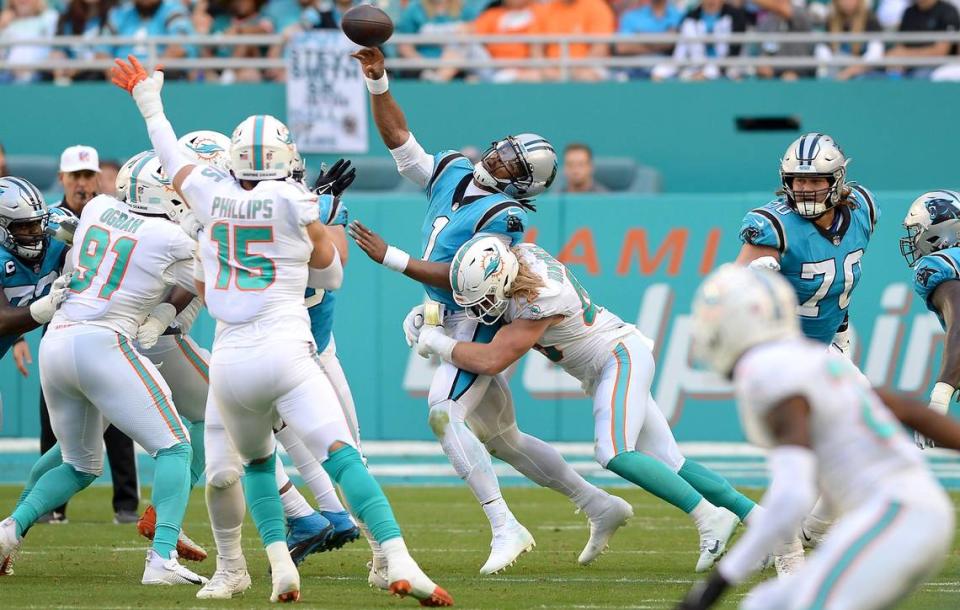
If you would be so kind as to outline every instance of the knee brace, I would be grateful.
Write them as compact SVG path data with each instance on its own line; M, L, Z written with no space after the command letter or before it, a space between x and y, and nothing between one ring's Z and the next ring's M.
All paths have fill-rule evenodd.
M230 466L226 466L215 470L208 468L207 475L207 485L222 489L227 488L235 484L239 481L241 474L239 467Z

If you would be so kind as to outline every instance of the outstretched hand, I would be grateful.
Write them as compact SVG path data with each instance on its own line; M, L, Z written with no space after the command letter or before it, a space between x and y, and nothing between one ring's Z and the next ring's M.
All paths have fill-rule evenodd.
M352 184L356 177L356 168L351 168L351 161L340 158L329 169L324 165L316 179L314 186L314 192L318 194L328 193L335 197L339 198L348 187Z
M111 79L114 84L132 95L143 117L148 120L164 112L160 95L164 79L161 65L150 75L135 56L129 54L127 63L117 58L111 74Z
M384 62L384 56L380 49L374 47L372 48L364 48L350 55L359 61L364 75L371 80L376 80L383 76L385 71Z
M120 59L115 59L115 65L111 70L111 79L114 84L132 94L134 87L142 81L150 77L147 73L144 67L134 55L128 55L127 63ZM160 81L162 85L162 66L158 65L154 74L159 74Z
M382 264L387 251L387 244L379 235L363 225L359 221L355 220L349 224L348 230L351 237L364 252L376 263Z

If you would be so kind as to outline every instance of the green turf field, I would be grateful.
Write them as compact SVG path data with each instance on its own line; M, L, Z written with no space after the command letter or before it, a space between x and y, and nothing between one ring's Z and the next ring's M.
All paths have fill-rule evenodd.
M526 488L509 488L505 495L516 515L533 533L539 546L504 574L482 578L477 573L488 553L489 528L467 488L404 487L388 489L413 555L436 581L448 589L461 608L629 608L652 609L672 608L694 580L697 538L695 529L680 512L639 491L620 489L614 491L633 503L637 515L614 540L610 551L589 568L580 568L575 560L588 535L586 520L555 492ZM139 586L146 542L138 537L134 526L113 525L109 488L95 487L82 493L70 504L68 525L39 525L30 532L13 578L0 578L0 608L213 608L267 606L270 589L265 560L252 525L245 529L244 545L254 585L243 598L219 602L194 599L195 589ZM302 565L302 608L418 608L414 601L397 599L367 587L365 566L370 552L362 540L332 554L313 555ZM955 552L939 575L901 608L938 610L957 607L960 596L960 560ZM212 554L206 562L189 566L208 577L214 569L213 544L200 489L193 496L185 524L188 534ZM0 486L0 511L8 515L19 493L18 488ZM722 608L733 608L746 588L729 593Z

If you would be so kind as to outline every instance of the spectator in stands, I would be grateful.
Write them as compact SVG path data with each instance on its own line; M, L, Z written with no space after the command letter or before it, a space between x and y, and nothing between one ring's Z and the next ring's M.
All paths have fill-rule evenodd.
M439 34L452 35L469 33L473 26L469 24L479 15L475 5L468 6L461 0L411 0L401 15L395 30L401 33ZM405 58L454 59L465 59L477 56L477 51L484 52L476 45L463 44L457 45L446 45L432 44L416 45L404 44L397 47L398 56ZM434 70L424 70L420 76L425 79L442 82L451 80L462 73L458 68L441 68Z
M112 196L116 196L116 179L121 166L120 163L114 160L102 160L100 164L99 193Z
M594 171L592 150L588 145L581 143L571 143L565 148L563 156L563 171L564 181L562 192L571 193L585 193L608 192L607 188L594 181Z
M249 35L265 35L274 33L273 22L261 12L267 0L228 0L227 13L215 18L212 25L212 33L230 36ZM267 53L267 48L255 45L223 46L219 51L220 56L231 57L239 59L264 57ZM237 81L244 82L257 82L262 80L260 69L252 68L225 69L220 82L229 83Z
M533 35L539 33L540 24L537 5L530 0L503 0L502 4L493 6L482 12L473 25L473 32L480 35ZM521 42L509 43L488 43L483 46L492 59L526 59L534 56L533 45ZM540 69L520 68L504 68L484 75L495 82L538 81L543 78Z
M318 29L339 29L340 18L344 12L353 6L353 0L336 0L332 3L327 0L299 0L295 6L298 11L294 18L290 13L289 0L270 0L263 12L274 21L275 29L283 34L283 43L278 46L271 47L267 56L274 58L283 57L284 50L289 41L299 34L308 31ZM273 80L281 81L285 80L285 71L281 69L268 71L269 77Z
M827 19L827 31L831 33L851 33L880 32L882 29L877 17L870 8L866 0L834 0L831 11ZM868 62L882 61L884 53L884 44L878 40L869 42L818 44L816 50L816 57L826 60L835 57L859 57ZM845 80L861 77L871 72L879 73L876 69L866 65L852 65L846 67L829 69L825 75L831 75L838 80Z
M900 32L954 32L960 29L960 14L955 6L944 0L916 0L904 12L899 28ZM945 56L956 53L956 44L946 41L931 43L908 43L897 45L887 51L887 57L928 57ZM916 78L929 78L935 68L931 67L906 68L904 74Z
M754 0L758 10L756 16L756 28L757 32L782 33L807 33L812 31L813 27L812 19L804 6L795 4L789 0ZM814 44L802 42L791 42L783 43L769 42L761 45L761 55L768 57L813 57ZM795 80L801 77L811 77L815 75L815 67L782 67L758 66L756 72L758 77L766 79L777 78L784 80Z
M738 77L741 71L734 69L723 70L710 60L740 55L741 45L723 42L706 44L701 42L682 41L682 37L691 37L712 34L720 36L728 34L745 32L748 22L747 14L742 10L721 0L702 0L701 4L688 12L680 24L681 42L676 45L673 55L674 59L691 61L694 65L678 71L671 66L662 65L655 68L652 75L656 81L677 76L684 80L709 80L719 78L725 74L729 77Z
M55 35L58 16L55 10L48 8L44 0L10 0L8 7L0 13L0 40L11 41L38 38L51 37ZM9 82L27 83L41 79L41 73L34 70L15 70L16 65L36 62L46 60L52 52L52 47L48 45L16 45L0 48L0 60L15 69L0 72L0 83Z
M604 0L553 0L542 6L542 32L550 34L583 34L610 35L614 33L616 26L614 12ZM567 46L567 56L573 58L598 57L606 57L610 55L610 45L606 43L572 43ZM573 80L596 81L607 78L608 74L606 68L590 67L577 67L569 70L569 75ZM557 58L562 57L562 49L560 44L551 44L546 46L546 57ZM555 80L562 78L562 71L558 68L549 68L543 72L546 79Z
M155 36L186 36L194 34L194 30L190 15L179 0L128 0L127 2L110 10L107 22L106 33L146 40ZM149 48L144 44L135 44L104 48L103 52L108 56L122 58L133 55L146 62ZM196 57L196 49L190 45L175 45L159 45L158 49L160 58ZM182 77L186 73L167 70L165 74L167 79Z
M618 31L621 34L647 34L676 32L684 15L680 9L670 0L651 0L649 3L623 13L620 19ZM619 43L615 46L617 54L622 56L629 55L669 56L673 51L673 44ZM632 78L649 78L652 68L636 68L628 71L628 75Z
M64 11L60 15L55 33L59 36L82 36L87 39L93 39L103 34L109 11L115 4L115 0L71 0ZM97 57L97 47L92 43L55 49L53 57L80 60L91 60ZM54 80L59 84L67 84L72 81L103 80L103 72L94 70L80 71L69 69L62 69L54 72Z

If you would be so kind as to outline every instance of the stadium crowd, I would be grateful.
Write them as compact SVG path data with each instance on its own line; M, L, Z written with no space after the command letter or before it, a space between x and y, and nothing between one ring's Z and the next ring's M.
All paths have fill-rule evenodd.
M585 81L614 79L695 80L750 77L771 79L824 78L931 78L935 80L960 79L960 64L925 67L878 67L862 64L840 68L783 67L718 68L711 59L742 55L822 58L858 56L872 63L884 57L956 56L958 45L950 42L893 44L879 42L819 44L802 42L758 45L710 44L682 39L699 35L749 31L858 33L886 31L941 32L960 30L959 0L861 0L646 0L441 0L391 0L382 6L393 15L398 33L503 35L626 34L680 32L679 44L568 44L568 57L659 56L687 60L687 66L657 65L650 68L614 69L576 66L565 77ZM90 43L68 46L15 44L0 48L0 60L9 67L59 57L89 59L148 55L146 45L110 46L98 41L98 36L115 35L144 39L152 36L204 34L243 35L282 34L285 41L302 31L337 28L341 14L355 2L348 0L48 0L5 0L0 16L0 42L64 35L81 36ZM460 39L450 44L400 44L387 50L402 58L496 59L557 58L563 53L559 45L518 42L466 44ZM558 67L467 70L452 67L405 72L405 76L437 81L462 79L500 82L557 80L562 76ZM202 47L186 43L160 47L160 57L283 57L283 45ZM65 70L53 72L8 69L0 72L0 83L52 80L62 85L77 80L104 80L104 72ZM283 70L240 69L171 74L167 77L226 82L284 79Z

